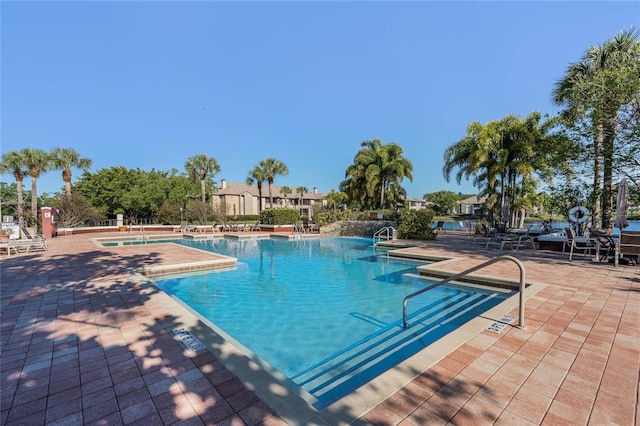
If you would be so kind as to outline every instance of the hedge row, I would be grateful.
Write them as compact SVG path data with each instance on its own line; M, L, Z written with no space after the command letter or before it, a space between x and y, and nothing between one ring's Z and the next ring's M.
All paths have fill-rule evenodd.
M267 225L282 225L293 224L301 220L299 211L292 209L264 209L260 214L260 223Z

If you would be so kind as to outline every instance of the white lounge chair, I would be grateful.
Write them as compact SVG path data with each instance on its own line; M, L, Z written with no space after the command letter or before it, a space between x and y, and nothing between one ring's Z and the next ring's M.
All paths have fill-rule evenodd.
M246 230L251 231L259 231L261 230L260 225L260 221L259 221L254 224L255 225L250 225L248 229Z

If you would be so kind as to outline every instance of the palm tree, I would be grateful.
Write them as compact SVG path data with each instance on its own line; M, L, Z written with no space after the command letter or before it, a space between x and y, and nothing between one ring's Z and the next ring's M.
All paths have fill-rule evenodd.
M273 205L272 189L275 176L279 175L286 176L288 173L288 169L285 164L278 160L270 157L264 160L260 161L259 166L267 177L269 195L269 199L270 207L274 206Z
M52 158L50 154L40 149L26 148L21 151L24 161L31 179L31 208L35 224L37 224L38 213L37 206L37 179L40 177L41 173L49 170L52 164Z
M556 82L552 97L557 104L565 106L563 114L571 126L581 119L586 119L590 124L590 130L593 141L594 171L594 222L599 218L601 204L602 228L611 229L612 207L613 165L614 143L616 138L618 113L623 106L631 101L636 94L637 89L628 90L627 81L638 81L637 71L640 60L640 33L629 30L622 32L602 45L590 47L579 61L570 65L563 79ZM630 70L629 75L621 77L620 70ZM602 183L602 195L600 199L601 181Z
M412 181L413 177L412 173L413 169L412 163L403 156L403 149L397 144L392 142L384 146L382 151L384 156L382 164L382 188L380 196L380 208L384 208L385 204L385 194L387 193L392 196L391 203L395 203L401 200L406 193L401 185L402 181L405 177Z
M511 206L519 207L521 211L527 203L526 198L535 195L536 182L533 176L535 172L546 181L550 182L553 168L567 170L566 160L559 154L567 151L568 138L550 133L555 122L551 120L541 122L541 114L533 112L524 121L510 114L500 120L488 122L485 126L475 121L467 127L467 135L457 143L447 148L443 170L444 178L448 181L453 170L457 168L456 179L459 184L463 176L467 179L473 176L473 185L479 188L479 195L487 197L487 205L492 216L494 211L498 212L502 223L513 224L515 213Z
M382 156L381 152L382 148L382 142L376 139L374 140L366 140L361 143L361 148L356 154L354 158L354 163L348 167L345 173L345 179L340 185L340 190L348 195L351 202L355 202L366 208L373 208L375 204L376 194L376 190L380 188L382 165Z
M0 173L12 173L15 179L17 186L17 212L20 228L24 227L24 213L23 190L23 181L25 173L28 173L23 168L26 162L22 152L20 151L10 151L3 154L0 161Z
M399 145L392 142L384 146L379 139L374 140L366 140L361 143L361 147L354 159L354 163L348 167L345 173L346 178L340 185L340 189L346 193L351 201L361 205L366 208L374 208L377 204L380 209L385 207L385 195L394 193L394 201L404 193L400 183L405 177L412 180L413 165L402 154L403 150Z
M338 192L333 189L331 189L324 197L325 200L327 200L328 207L332 208L335 212L337 204L343 203L346 200L347 196L344 192Z
M191 179L199 179L201 188L201 199L202 203L206 203L206 182L207 176L211 175L211 178L221 171L217 161L213 158L205 154L199 154L189 158L185 163L185 167Z
M78 152L71 148L55 148L51 154L53 158L53 168L62 170L62 178L65 184L66 195L71 195L71 180L72 176L71 167L76 167L85 170L92 166L92 160L85 158L81 158Z
M265 171L257 164L249 173L246 182L249 185L257 184L259 198L258 203L259 201L259 212L262 211L262 184L266 181L268 177Z
M280 193L285 197L285 204L288 204L288 195L292 193L292 189L290 187L286 186L282 186L280 189Z
M296 192L298 195L299 203L300 209L303 203L303 198L306 193L308 193L308 188L304 186L300 186L296 188Z

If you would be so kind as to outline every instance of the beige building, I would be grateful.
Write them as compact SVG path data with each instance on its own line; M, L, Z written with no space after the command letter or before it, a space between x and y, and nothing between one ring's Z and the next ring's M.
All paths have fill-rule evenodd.
M478 216L481 215L485 205L486 197L481 197L473 196L466 199L459 201L458 206L457 213L462 214L469 214Z
M425 200L407 196L406 198L405 196L405 207L409 209L416 210L421 210L426 208L429 204Z
M220 183L220 187L213 195L212 200L215 205L226 205L226 215L258 215L260 211L271 207L276 208L286 208L297 209L301 214L311 218L312 212L312 207L318 204L326 208L326 200L323 199L324 194L318 193L318 189L314 187L311 192L303 194L300 200L300 194L295 192L295 188L291 187L292 193L285 196L281 191L282 186L272 186L273 206L269 205L269 193L268 184L265 182L262 187L262 198L259 197L257 185L249 185L245 183L232 182L228 182L223 178Z

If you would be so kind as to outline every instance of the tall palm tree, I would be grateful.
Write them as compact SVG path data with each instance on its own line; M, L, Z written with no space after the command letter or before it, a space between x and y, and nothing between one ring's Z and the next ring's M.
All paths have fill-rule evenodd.
M17 213L20 227L24 227L24 213L23 190L23 183L24 175L28 172L23 169L26 162L22 152L20 151L10 151L3 154L0 161L0 173L12 173L15 179L17 186Z
M383 156L382 167L381 171L382 177L382 185L380 197L380 208L385 208L385 194L393 195L392 203L398 202L406 193L401 185L402 181L407 177L411 182L413 179L413 166L411 162L403 156L403 149L397 144L393 142L383 146L382 152Z
M556 103L565 107L563 114L569 123L573 124L582 119L586 119L590 124L593 143L594 171L594 222L599 219L601 210L602 228L611 229L612 207L612 182L614 145L617 129L617 116L620 109L636 94L628 91L618 71L626 68L631 70L630 79L638 81L637 71L640 60L640 47L639 32L628 30L621 33L599 46L591 46L577 63L570 64L563 78L556 82L552 97Z
M262 187L264 182L267 181L268 177L266 173L260 166L261 165L256 165L249 173L246 182L248 185L252 185L255 183L257 186L259 199L258 200L259 204L258 208L260 213L262 210Z
M26 167L31 178L31 208L35 224L37 224L38 215L37 202L37 179L40 177L41 173L49 170L52 164L52 159L51 154L40 149L26 148L20 151L24 158Z
M302 206L303 202L303 198L306 193L308 193L308 188L304 186L298 186L296 189L296 193L298 194L298 198L300 207Z
M199 154L188 158L185 163L185 167L191 179L199 179L201 188L201 199L202 203L206 203L206 180L208 176L212 177L216 174L220 172L220 167L216 159L205 154Z
M264 160L260 161L259 166L266 175L268 184L269 198L270 207L274 206L273 205L273 200L272 193L274 178L279 175L286 176L288 173L288 169L286 165L280 161L271 157Z
M406 177L412 180L413 164L402 155L403 149L397 144L392 142L385 145L378 139L373 140L366 140L361 143L361 148L354 158L354 163L348 167L345 174L346 179L340 184L340 189L348 195L351 201L360 204L366 208L385 207L386 196L392 194L394 199L389 202L396 201L405 192L401 185L402 180Z
M53 158L53 168L62 170L62 178L65 184L66 195L71 195L71 180L72 176L71 167L76 167L85 170L92 166L92 160L87 158L81 158L78 152L72 148L60 148L58 147L53 150L51 154Z
M348 195L351 202L355 202L366 208L372 208L375 206L376 190L380 188L382 163L382 142L377 139L373 140L366 140L361 143L361 148L355 155L353 164L347 167L345 174L345 179L340 185L340 190Z

